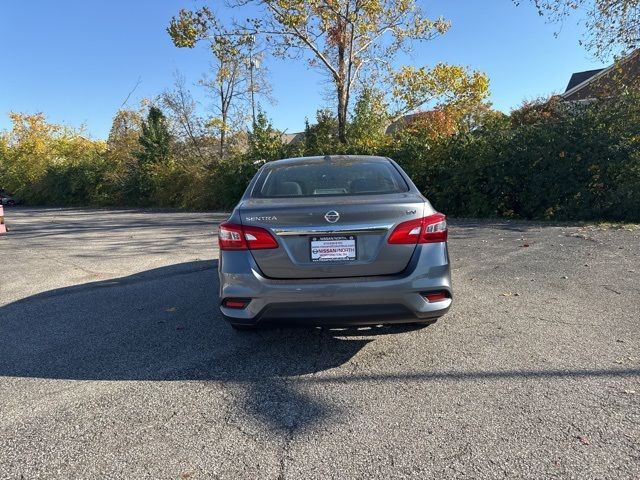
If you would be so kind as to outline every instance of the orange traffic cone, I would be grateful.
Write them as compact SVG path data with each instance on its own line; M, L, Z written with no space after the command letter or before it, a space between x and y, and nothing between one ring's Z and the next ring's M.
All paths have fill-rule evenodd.
M4 220L4 209L2 205L0 203L0 235L5 234L7 233L7 229Z

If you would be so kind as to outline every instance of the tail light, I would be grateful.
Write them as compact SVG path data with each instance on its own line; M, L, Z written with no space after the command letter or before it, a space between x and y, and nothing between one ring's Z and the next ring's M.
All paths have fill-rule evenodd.
M449 293L445 291L437 291L435 292L431 292L424 294L423 295L426 300L431 303L442 301L449 299L450 297Z
M259 227L249 226L245 226L229 223L224 223L219 226L218 234L219 250L246 250L269 249L278 248L278 243L268 230Z
M227 308L234 309L243 309L247 307L251 300L249 299L226 298L222 302L222 306Z
M440 213L436 213L420 219L410 220L399 224L393 231L389 237L388 244L417 244L446 242L448 235L446 216Z

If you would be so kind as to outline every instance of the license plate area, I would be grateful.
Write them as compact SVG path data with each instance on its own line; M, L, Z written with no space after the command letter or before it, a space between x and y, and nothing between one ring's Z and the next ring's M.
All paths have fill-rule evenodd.
M357 245L356 236L350 235L344 236L315 236L310 238L310 257L312 262L344 262L355 261L357 257Z

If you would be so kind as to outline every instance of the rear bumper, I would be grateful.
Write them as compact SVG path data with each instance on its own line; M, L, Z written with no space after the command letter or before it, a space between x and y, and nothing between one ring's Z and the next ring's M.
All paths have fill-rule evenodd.
M219 266L220 288L220 299L233 298L252 299L244 309L234 309L221 306L221 312L231 321L238 324L253 325L278 321L284 321L308 325L362 325L415 322L439 317L449 311L453 298L431 303L424 298L425 293L436 291L447 291L452 298L449 260L446 243L418 245L404 273L391 276L342 278L334 279L292 280L270 279L263 276L249 251L222 251Z
M445 314L450 308L441 306L436 310L426 313L419 313L413 312L403 305L399 304L345 305L337 305L333 303L323 302L325 303L299 303L266 306L255 318L245 319L233 317L226 318L233 323L249 325L266 324L289 324L313 326L360 326L384 324L396 324L422 322L437 318ZM451 304L450 298L447 304Z

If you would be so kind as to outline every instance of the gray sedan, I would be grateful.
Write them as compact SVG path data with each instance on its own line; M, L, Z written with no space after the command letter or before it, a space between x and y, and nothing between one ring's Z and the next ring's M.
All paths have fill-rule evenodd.
M436 211L397 164L388 158L364 156L327 156L286 159L267 163L258 171L227 221L220 225L218 235L220 254L219 266L221 311L234 328L248 329L264 323L286 321L299 324L343 326L400 323L431 323L450 309L452 298L446 217Z

